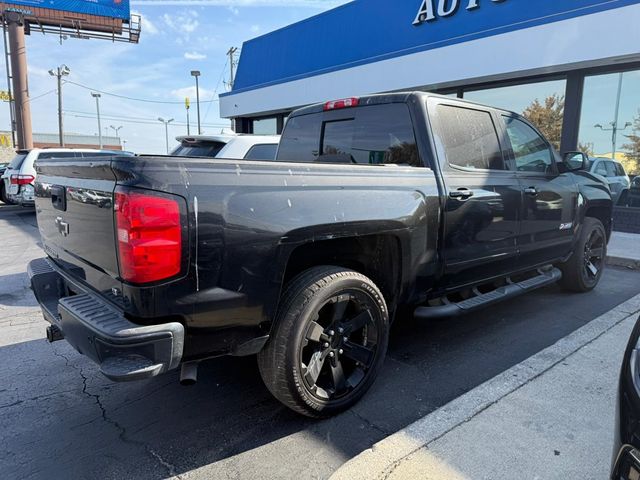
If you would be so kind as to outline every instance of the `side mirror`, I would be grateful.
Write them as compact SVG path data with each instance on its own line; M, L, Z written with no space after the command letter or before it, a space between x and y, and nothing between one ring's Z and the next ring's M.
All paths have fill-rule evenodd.
M564 154L563 160L566 167L567 171L589 170L589 159L587 155L581 152L568 152Z

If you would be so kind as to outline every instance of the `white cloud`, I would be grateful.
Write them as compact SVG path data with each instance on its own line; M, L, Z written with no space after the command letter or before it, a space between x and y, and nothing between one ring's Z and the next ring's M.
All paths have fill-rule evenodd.
M165 13L162 17L165 24L174 31L187 37L199 28L198 12L194 10L189 10L176 15L172 15Z
M132 10L131 13L137 15L141 16L141 27L143 35L155 35L159 33L159 30L155 24L145 15L143 15L139 12Z
M251 26L250 29L252 33L259 33L261 31L261 27L259 25L255 25L255 24Z
M194 102L196 98L196 90L195 86L189 86L177 89L170 91L171 95L178 99L182 100L186 97L189 97ZM200 101L207 100L211 100L214 95L214 91L199 87Z
M188 60L203 60L207 58L207 55L205 54L200 53L196 52L185 52L184 54L184 58Z
M233 14L237 16L240 12L239 9L232 5L228 5L227 9L233 13Z

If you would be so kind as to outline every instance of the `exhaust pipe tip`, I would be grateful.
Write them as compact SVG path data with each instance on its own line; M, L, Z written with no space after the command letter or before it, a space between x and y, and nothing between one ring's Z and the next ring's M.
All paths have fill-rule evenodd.
M191 386L196 384L197 380L198 367L199 363L197 362L191 362L187 363L183 363L181 367L180 380L180 384L184 386Z
M49 325L46 329L46 337L50 344L51 343L64 339L64 335L61 329L56 325Z

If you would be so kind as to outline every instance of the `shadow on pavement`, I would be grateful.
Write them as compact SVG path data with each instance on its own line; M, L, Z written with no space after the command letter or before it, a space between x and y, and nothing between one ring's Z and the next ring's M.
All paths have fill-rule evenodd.
M0 348L0 378L7 379L0 387L0 430L3 434L0 462L8 478L159 478L191 472L199 478L325 478L347 460L389 434L410 423L551 344L640 291L637 272L609 269L597 291L582 295L570 295L553 286L469 316L435 322L421 322L405 319L394 325L388 358L378 381L359 405L338 417L324 421L313 421L294 414L274 400L261 382L254 358L222 358L202 363L197 384L192 387L179 386L177 372L139 383L113 384L100 375L95 366L63 342L48 345L42 339Z

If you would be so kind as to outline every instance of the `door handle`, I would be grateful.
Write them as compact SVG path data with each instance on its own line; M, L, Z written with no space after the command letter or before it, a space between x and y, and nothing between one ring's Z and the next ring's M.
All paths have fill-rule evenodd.
M474 195L473 191L466 188L459 188L459 189L452 191L449 192L449 195L451 198L463 200L467 199L473 196Z
M535 196L539 195L537 189L534 187L528 187L524 189L524 193L528 195Z

